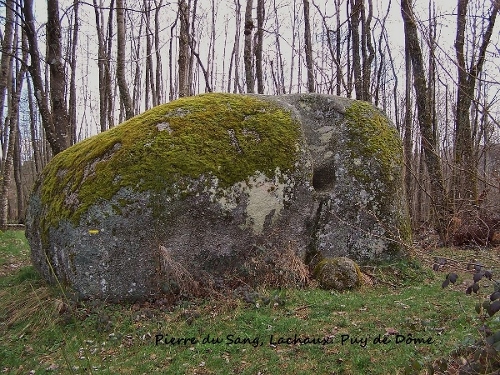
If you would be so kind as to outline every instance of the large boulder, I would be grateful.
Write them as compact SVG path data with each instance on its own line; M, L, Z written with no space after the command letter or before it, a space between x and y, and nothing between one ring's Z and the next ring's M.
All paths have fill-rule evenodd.
M44 170L30 198L26 221L26 234L31 247L34 267L50 282L58 281L73 290L77 297L118 301L154 298L163 293L178 292L182 286L198 291L233 286L235 280L257 283L251 260L258 254L293 250L294 254L314 266L321 258L345 256L362 263L402 256L411 236L404 192L402 146L397 132L384 115L370 104L327 95L305 94L274 96L206 94L182 99L156 107L112 129L77 144L54 157Z

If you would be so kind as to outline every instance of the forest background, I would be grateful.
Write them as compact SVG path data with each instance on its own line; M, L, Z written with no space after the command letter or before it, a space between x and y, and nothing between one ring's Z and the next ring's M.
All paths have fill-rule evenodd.
M500 9L500 0L212 0L135 0L46 0L1 0L0 5L0 146L1 150L0 227L5 228L8 223L22 223L27 199L36 178L53 156L75 143L110 128L151 107L177 98L205 92L280 94L311 92L338 95L368 101L381 108L393 121L403 139L405 158L405 181L413 228L419 233L434 230L442 243L474 242L483 245L496 240L493 235L500 225L500 29L496 19Z

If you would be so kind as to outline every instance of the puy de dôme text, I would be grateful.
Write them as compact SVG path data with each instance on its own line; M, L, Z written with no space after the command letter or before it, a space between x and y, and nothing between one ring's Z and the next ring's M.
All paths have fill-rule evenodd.
M217 337L207 334L201 339L194 337L175 337L159 333L155 335L155 345L187 346L199 344L208 345L224 344L229 345L250 345L254 347L263 346L266 341L259 336L251 337L244 337L233 334L228 334L224 337ZM379 334L371 339L369 336L352 336L348 334L339 335L338 343L342 345L358 345L363 348L369 344L380 344L384 345L392 343L396 344L417 345L426 345L433 344L435 340L431 337L423 338L416 337L409 333L405 335L398 334L389 339L389 336ZM329 345L335 343L335 336L317 337L301 336L297 334L288 337L276 336L271 334L268 338L267 343L274 347L280 345Z

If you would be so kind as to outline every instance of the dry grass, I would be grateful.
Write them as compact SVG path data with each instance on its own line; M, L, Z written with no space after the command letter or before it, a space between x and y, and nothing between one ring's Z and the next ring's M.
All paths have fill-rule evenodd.
M159 247L162 270L164 274L168 275L168 284L162 286L164 292L194 296L200 295L202 293L199 282L194 279L191 272L184 267L181 263L173 259L168 249L161 245Z
M0 331L6 331L12 327L19 324L24 324L22 331L28 330L35 332L41 330L54 323L58 316L58 312L61 308L62 301L55 298L49 287L35 285L25 282L21 284L0 290L0 298L3 302L2 304L5 309L0 317ZM25 298L18 298L21 294Z
M255 247L254 252L244 263L224 278L224 284L217 283L213 276L208 274L203 275L202 282L200 276L193 276L193 272L189 270L180 262L172 257L167 248L161 245L159 247L159 254L161 269L164 278L161 288L164 293L192 297L221 296L226 294L228 288L233 290L239 287L250 288L294 288L307 286L310 282L310 271L298 254L294 242L290 241L284 249L274 247L270 249Z
M299 287L303 287L309 284L310 280L310 273L308 267L304 262L297 254L296 244L292 241L289 241L286 247L282 249L274 247L270 249L258 248L258 252L244 264L244 268L249 270L251 278L259 281L259 286L267 288L285 288L289 287L294 288Z

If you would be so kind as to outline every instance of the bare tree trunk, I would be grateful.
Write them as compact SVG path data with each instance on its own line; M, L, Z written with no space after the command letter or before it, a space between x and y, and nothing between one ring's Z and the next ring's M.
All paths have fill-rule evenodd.
M233 93L242 92L239 83L239 68L240 54L239 52L241 20L241 7L240 0L234 0L235 6L235 14L236 20L235 31L235 35L230 67L229 72L228 92L232 91L231 90L231 82L233 85ZM232 83L231 81L231 75L233 60L234 62L234 79Z
M391 69L394 81L393 90L393 96L394 108L395 120L396 126L398 130L402 127L401 126L399 115L399 109L398 104L399 100L398 93L398 75L395 68L394 61L394 60L391 53L390 48L387 48L387 53L391 65ZM384 33L384 38L387 46L389 45L388 40L387 33Z
M125 37L125 15L124 0L117 0L116 14L117 22L117 57L116 72L117 80L120 96L120 101L123 106L125 113L125 119L131 119L134 115L134 105L133 105L125 75L125 54L126 50Z
M16 189L17 205L17 216L16 218L18 223L24 222L24 202L23 185L21 175L21 167L22 163L21 158L21 145L20 143L21 139L19 129L19 115L17 121L15 125L16 127L16 138L14 146L13 163L14 177Z
M188 58L188 67L186 76L187 80L185 83L185 87L188 91L189 95L193 95L194 59L196 58L197 63L200 69L202 70L205 82L205 92L212 92L210 81L209 73L205 67L198 52L196 50L196 43L194 33L195 28L194 26L196 15L197 4L197 0L195 0L193 4L192 13L193 11L191 25L189 33L187 40L188 44L188 49L186 57ZM179 65L179 76L181 76L181 68ZM180 91L178 96L181 96ZM181 27L182 29L182 22ZM180 59L179 64L180 66Z
M35 169L36 175L40 174L43 167L40 149L42 141L41 136L39 137L37 133L37 124L35 110L35 106L33 98L33 94L32 90L31 81L27 79L27 83L28 101L30 117L30 131L33 154L35 165Z
M211 16L210 37L209 50L207 60L207 75L209 78L209 82L206 82L206 86L213 87L214 85L215 61L216 57L215 56L216 30L216 11L215 0L212 0L211 7ZM224 44L222 60L223 62L223 67L222 71L224 72L224 66L226 50L227 42L227 32L224 40Z
M407 33L405 36L405 106L404 129L404 141L405 167L405 184L408 206L411 213L413 206L412 177L413 176L412 165L412 152L413 148L412 133L413 116L412 91L412 70L410 48L410 44Z
M442 241L447 242L447 223L449 212L449 204L447 194L445 190L440 158L436 151L437 140L433 131L431 123L431 109L429 105L428 95L428 91L422 53L418 38L417 29L413 11L409 0L401 0L401 9L405 30L405 34L413 69L413 84L415 89L418 114L418 120L422 139L422 143L426 165L429 173L433 203L434 216L436 229Z
M111 60L113 45L113 16L114 12L113 10L115 5L114 0L110 0L109 12L107 30L106 38L107 40L106 65L105 63L106 92L105 96L107 100L106 110L108 119L107 122L108 128L112 128L114 125L114 109L115 103L114 98L117 95L113 95L113 84L111 78Z
M190 45L189 40L190 36L189 23L189 14L190 10L185 0L179 0L178 16L180 20L179 45L178 70L179 78L179 97L191 96L190 77Z
M416 192L416 200L415 204L416 208L415 215L415 222L420 224L423 220L423 214L425 202L424 201L424 192L426 188L425 183L425 164L423 159L424 157L424 152L423 145L422 144L418 145L417 144L418 162L417 164L418 172L417 178L420 185Z
M359 27L362 3L363 0L350 0L351 6L351 12L350 17L351 29L352 51L352 60L354 79L354 86L356 93L356 99L361 100L363 99L363 84L361 68L361 62L360 51L361 47L360 42Z
M298 53L297 55L298 59L297 68L297 84L298 92L301 93L302 85L302 53ZM301 51L302 49L301 43L301 39L300 38L296 38L298 39L298 50Z
M70 121L66 105L66 73L64 68L61 43L61 26L59 16L59 5L58 0L47 0L47 44L48 52L47 61L50 66L50 92L52 112L52 117L57 126L61 122L60 131L58 135L61 143L65 149L70 146L71 134L69 127Z
M274 0L273 3L274 7L275 31L276 60L276 70L277 72L275 80L276 82L276 94L285 94L286 92L284 80L284 66L280 38L280 20L278 16L278 11L277 7L276 0Z
M26 53L23 53L23 58L15 78L12 78L11 100L10 101L8 111L9 133L9 138L2 175L2 180L0 184L0 230L5 230L8 223L8 194L12 176L14 159L15 145L17 139L18 127L19 105L22 85L26 71L27 61L27 57ZM14 69L10 69L13 77L14 75ZM22 44L25 48L25 43Z
M387 50L390 55L390 51L388 45L386 44L385 48L382 47L382 43L384 38L387 34L386 23L387 18L389 14L392 2L393 1L389 0L387 9L386 13L383 18L381 24L381 31L378 40L378 52L380 57L379 66L377 72L375 90L375 97L374 102L375 106L379 106L379 102L382 76L383 71L386 66L386 60L384 51ZM397 82L397 77L395 76L396 84ZM386 90L381 90L383 94ZM388 74L386 72L385 76Z
M455 196L456 203L462 199L467 206L476 201L477 197L477 171L474 156L474 150L470 118L470 109L473 98L477 78L482 70L485 59L486 50L489 44L495 23L496 17L500 9L500 1L493 1L490 16L489 14L488 22L477 57L471 59L471 65L468 71L465 60L464 43L468 0L458 0L457 13L457 31L455 43L455 47L457 59L458 75L458 87L456 107L455 138L455 163L454 184L456 189Z
M341 59L341 40L340 36L341 31L340 10L340 0L335 0L336 18L336 38L335 42L336 46L335 52L336 52L335 56L336 70L336 93L339 97L341 94L341 86L343 82L343 74L342 67L340 63Z
M155 0L155 40L154 38L155 44L156 66L156 97L153 102L157 105L163 102L164 98L163 88L162 69L161 57L160 46L160 24L159 13L162 6L163 0L161 0L158 2Z
M253 0L247 0L245 13L244 48L244 56L245 76L247 89L247 93L254 93L254 82L252 50L253 50L252 43L252 31L254 27L252 15Z
M134 110L134 113L139 113L140 109L141 96L143 91L141 90L143 73L141 58L141 37L134 37L134 28L131 28L130 33L131 34L130 49L133 55L130 64L131 70L135 65L135 71L133 75L132 101ZM144 25L144 17L141 17L140 20L138 32L138 36L142 36L143 34L142 30ZM150 84L149 80L147 76L147 68L146 70L146 88ZM146 90L146 96L149 100L150 93Z
M155 78L153 74L153 62L152 43L152 39L153 33L151 29L150 15L151 11L151 5L149 0L144 0L143 4L144 10L144 14L146 29L146 65L145 74L146 78L145 91L145 110L150 109L150 96L151 98L152 107L158 105L157 100L157 96L155 84Z
M23 9L24 21L24 28L29 46L29 51L31 62L28 69L33 80L35 95L41 116L46 138L54 155L66 149L69 145L69 116L65 106L65 74L62 62L58 4L57 0L47 0L48 17L47 28L47 46L49 46L47 60L50 66L50 85L51 107L49 107L46 86L42 80L41 61L40 54L37 41L38 37L36 30L33 12L33 0L25 0Z
M227 89L226 89L228 93L231 92L231 87L237 82L233 82L232 75L233 65L235 58L235 54L234 45L231 53L228 70L228 76ZM226 35L228 27L226 23L226 25ZM232 92L235 93L235 91ZM236 33L238 32L237 30Z
M350 2L346 0L346 9L347 31L347 35L346 40L347 38L346 50L347 52L345 57L346 61L346 73L347 79L346 92L346 96L350 98L352 97L353 85L353 76L352 59L352 55L350 52L352 49L352 25L349 6Z
M270 60L270 65L272 78L274 86L274 95L278 95L279 93L279 85L277 79L276 74L274 70L274 64L273 60Z
M365 8L364 3L361 8L362 20L362 53L363 57L362 72L362 85L363 89L362 98L363 100L371 102L371 91L370 87L371 83L371 66L375 56L375 51L372 43L371 26L371 21L373 17L373 7L372 0L368 0L368 14L365 18Z
M263 34L265 13L264 6L264 0L257 0L257 29L256 33L255 56L256 73L257 85L257 91L260 95L264 93L263 63Z
M1 183L0 184L0 230L4 231L7 229L8 219L8 198L9 190L11 182L11 178L13 167L13 161L15 142L16 137L17 133L17 128L12 120L16 120L12 117L17 117L17 113L10 113L8 118L9 126L9 140L7 148L7 153L5 157Z
M196 44L197 44L195 34L195 23L197 11L197 6L198 0L189 0L188 5L188 19L191 12L191 24L189 28L189 36L188 40L189 48L189 63L188 84L190 92L190 95L193 95L195 91L194 79L195 77L195 58L196 58L206 77L208 76L206 71L200 58L199 54L196 53L197 49ZM208 79L207 81L207 87L210 87Z
M99 84L99 107L100 131L103 132L107 130L110 126L108 122L109 118L110 106L111 85L110 76L110 56L107 52L107 46L109 45L106 40L103 15L102 10L98 6L96 0L93 1L96 25L98 50L98 63L97 61L100 86ZM112 0L109 12L111 18L112 13L113 0ZM108 32L108 38L110 37Z
M235 68L234 85L233 92L237 92L242 93L243 91L240 86L239 69L240 56L239 49L240 40L241 18L241 5L239 0L235 0L235 4L237 4L236 10L237 16L237 21L236 26L237 30L235 36L235 45L234 49L235 57Z
M14 10L15 4L14 0L7 0L5 4L6 9L4 34L2 42L2 52L0 64L0 132L2 132L4 128L4 106L7 89L9 75L9 71L11 67L11 57L13 49L14 23L15 19L14 14ZM4 135L1 139L2 152L5 153L6 149L6 145L4 141Z
M291 45L290 72L290 79L289 83L288 92L291 93L292 91L293 84L294 78L293 80L294 74L295 58L296 54L295 53L295 49L297 34L296 28L297 22L296 17L292 17L293 21L292 22L292 31L291 29L292 37ZM295 15L297 11L297 7L296 0L293 0L293 10L292 14Z
M76 57L76 52L78 40L79 20L78 10L79 10L79 0L74 0L73 3L74 21L73 28L70 63L71 73L70 79L69 94L70 137L70 144L75 144L77 140L76 127L77 129L76 96L76 65L77 61Z
M308 92L313 93L315 92L314 76L312 50L312 45L311 32L309 10L309 0L303 0L304 18L304 22L305 32L304 36L305 46L305 52L307 71L307 78L308 82L307 86L308 88Z
M436 31L437 27L435 17L435 3L433 4L433 0L429 0L429 14L428 35L429 53L428 62L429 60L428 69L428 90L429 106L431 110L431 125L434 136L436 140L436 148L435 152L439 155L440 154L439 133L437 118L436 107L436 61L435 52L437 44L436 39Z
M173 61L173 49L174 31L176 27L179 17L179 12L176 13L176 18L170 29L171 35L169 43L169 96L169 100L171 101L175 99L176 95L176 89L175 91L176 86L174 83L174 77L173 70L174 72Z
M368 15L366 15L364 0L350 0L351 10L349 19L350 23L352 46L352 63L354 78L354 85L356 93L356 99L367 101L371 101L371 65L375 56L375 51L372 43L371 30L371 22L373 15L373 11L372 0L368 0ZM359 29L361 22L361 36Z

